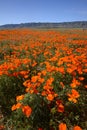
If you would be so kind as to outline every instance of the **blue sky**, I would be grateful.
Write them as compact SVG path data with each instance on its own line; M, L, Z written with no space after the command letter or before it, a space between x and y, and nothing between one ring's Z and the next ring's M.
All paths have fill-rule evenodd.
M7 24L23 23L30 22L58 22L75 21L87 21L87 0L0 0L0 25Z

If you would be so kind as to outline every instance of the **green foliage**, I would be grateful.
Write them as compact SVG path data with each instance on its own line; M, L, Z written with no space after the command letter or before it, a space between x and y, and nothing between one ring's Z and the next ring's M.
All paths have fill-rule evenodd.
M24 97L23 101L21 101L24 105L28 105L31 106L32 110L32 113L30 117L28 118L25 116L24 115L21 110L22 109L18 109L18 110L14 112L13 117L14 122L16 118L17 122L15 123L18 123L14 125L18 126L16 127L20 126L24 127L25 126L32 128L32 130L38 130L38 128L42 127L48 129L49 129L50 115L50 111L47 103L42 96L35 94L31 94L27 93L26 95L25 93L25 99Z
M1 77L0 75L0 102L1 110L3 114L3 115L8 116L12 115L11 114L11 109L12 105L16 102L15 99L16 96L22 94L20 93L24 93L24 88L23 83L21 79L16 77L10 77L6 75L2 75Z

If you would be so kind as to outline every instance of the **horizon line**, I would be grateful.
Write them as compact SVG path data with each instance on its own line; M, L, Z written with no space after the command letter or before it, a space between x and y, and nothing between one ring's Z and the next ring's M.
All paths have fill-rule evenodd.
M33 21L31 22L24 22L16 23L12 23L0 24L0 26L9 25L17 25L22 24L35 23L65 23L78 22L87 22L87 20L76 20L78 21L74 20L72 21L67 21L55 22L54 21L50 22L51 21L47 22L49 21L45 22L44 21L42 22L38 21L38 22Z

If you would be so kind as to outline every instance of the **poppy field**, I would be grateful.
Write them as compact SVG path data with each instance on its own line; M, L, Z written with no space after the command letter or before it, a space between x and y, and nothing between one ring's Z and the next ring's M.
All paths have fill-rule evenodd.
M50 30L20 29L15 29L13 30L0 30L0 116L0 127L2 130L6 129L7 130L87 130L87 30L78 29L54 30Z

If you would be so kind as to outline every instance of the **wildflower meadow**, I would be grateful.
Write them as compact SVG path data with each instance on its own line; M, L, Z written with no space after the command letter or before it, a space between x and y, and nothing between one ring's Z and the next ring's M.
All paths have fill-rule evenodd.
M13 30L7 29L9 30L0 30L0 130L87 130L87 30L77 29L57 29L53 30L51 29L46 30L46 29L41 30L39 29L11 29Z

